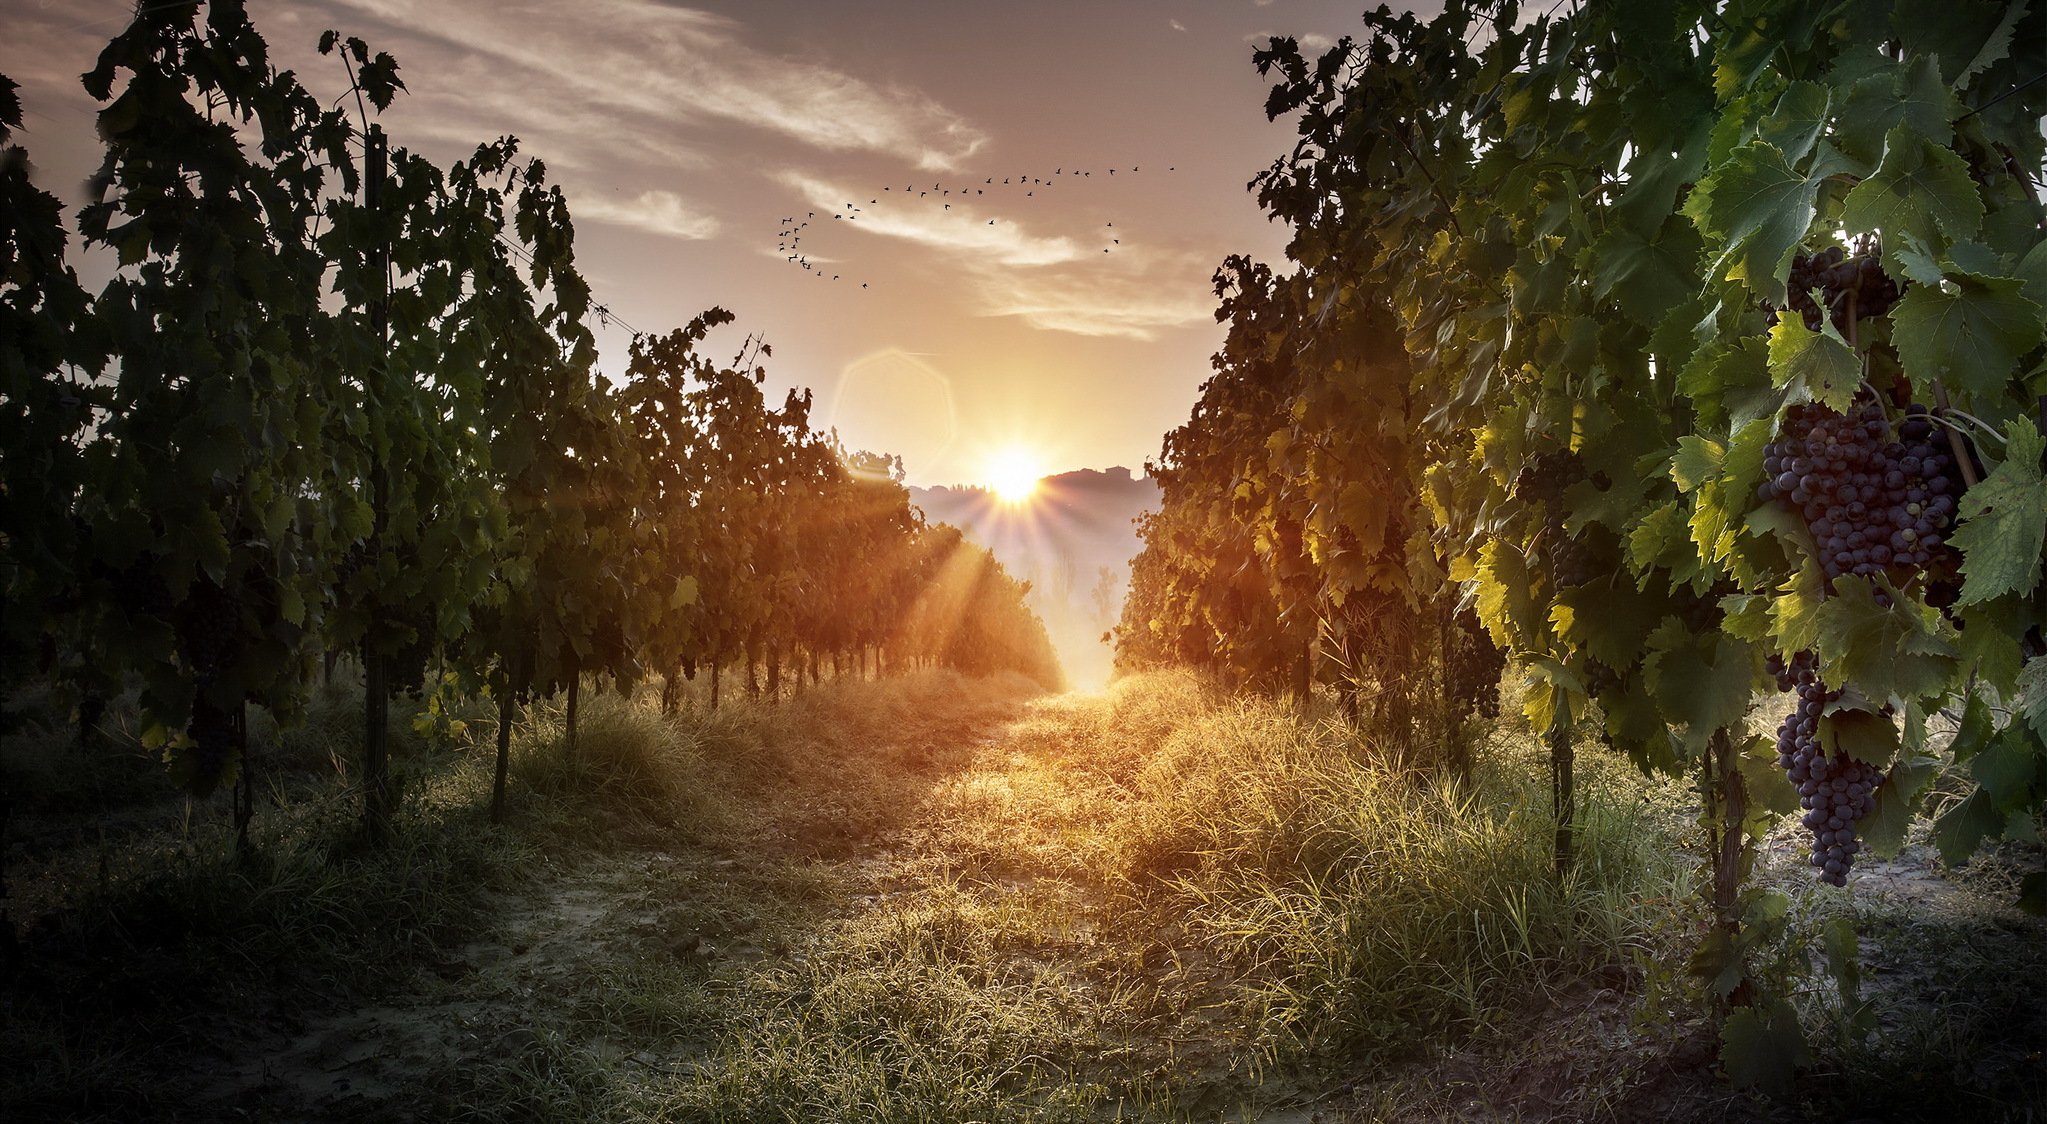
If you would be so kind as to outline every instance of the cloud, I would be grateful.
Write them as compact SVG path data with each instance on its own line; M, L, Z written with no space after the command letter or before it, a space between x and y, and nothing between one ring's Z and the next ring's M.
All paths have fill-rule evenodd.
M1036 236L1025 231L1021 224L963 202L953 203L947 211L943 202L920 206L889 201L858 203L857 196L868 192L791 170L779 173L775 178L798 191L819 214L853 214L844 205L852 201L859 208L853 226L869 234L900 239L945 252L966 262L1019 266L1044 266L1079 260L1085 255L1071 238Z
M691 210L682 197L672 192L648 189L630 200L615 201L593 193L580 193L572 204L572 215L578 219L631 227L684 240L712 239L719 231L720 225L714 217Z
M569 13L558 4L527 0L488 3L483 0L335 0L338 7L445 48L445 53L422 58L410 48L400 57L423 122L438 118L473 141L511 127L550 142L563 140L577 159L594 163L597 150L641 149L654 162L671 164L692 146L677 135L677 124L729 123L769 131L823 151L883 153L927 170L954 170L986 144L986 135L964 118L911 87L871 82L821 61L776 55L748 45L740 22L709 12L645 0L587 0Z
M1116 258L1045 270L975 271L980 315L1018 317L1034 328L1094 337L1121 337L1149 342L1162 330L1213 321L1215 301L1208 281L1213 264L1207 255L1194 252L1123 247Z

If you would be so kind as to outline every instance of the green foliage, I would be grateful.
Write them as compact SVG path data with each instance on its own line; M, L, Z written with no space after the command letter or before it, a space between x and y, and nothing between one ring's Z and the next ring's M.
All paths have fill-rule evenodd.
M1253 59L1273 81L1267 114L1295 118L1301 140L1254 183L1262 206L1292 229L1290 276L1234 259L1217 278L1230 340L1189 426L1168 439L1162 473L1168 508L1146 531L1157 572L1140 580L1120 638L1137 652L1145 623L1170 654L1205 616L1232 652L1279 635L1350 579L1316 547L1310 520L1340 512L1345 478L1313 458L1375 456L1377 493L1399 531L1407 603L1420 607L1447 577L1530 672L1529 715L1544 725L1591 708L1641 767L1701 777L1717 991L1741 1008L1726 1024L1727 1069L1738 1082L1781 1088L1798 1056L1795 1021L1748 971L1761 953L1740 885L1784 795L1740 746L1767 655L1815 651L1825 688L1843 693L1822 724L1827 744L1883 769L1870 841L1894 846L1936 770L1921 716L1982 691L2034 701L2041 656L2043 486L2036 398L2042 392L2046 145L2036 125L2047 105L2047 14L2029 5L1817 4L1770 0L1740 5L1591 3L1525 20L1514 4L1466 0L1433 17L1369 12L1363 35L1309 59L1294 40L1275 40ZM1829 579L1806 516L1757 497L1766 445L1802 410L1879 406L1892 426L1922 398L1964 473L1959 527L1922 568ZM1983 734L1976 790L1945 816L1938 837L1954 857L2041 806L2031 728L2005 719L2008 735ZM1792 264L1832 248L1871 255L1897 302L1793 312ZM1352 370L1371 370L1376 413L1325 409L1314 388L1350 386ZM1365 346L1359 360L1338 365L1335 339Z

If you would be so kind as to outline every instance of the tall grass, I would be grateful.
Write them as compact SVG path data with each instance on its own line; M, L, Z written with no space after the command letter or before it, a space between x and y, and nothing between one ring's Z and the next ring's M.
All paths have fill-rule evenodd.
M354 848L345 691L272 750L280 804L258 815L260 859L236 859L224 825L159 837L160 853L97 888L84 876L53 923L71 928L73 979L104 973L108 958L149 949L96 1000L60 1006L45 992L3 1036L18 1064L3 1094L10 1112L79 1115L86 1085L170 1070L195 1047L155 1033L221 980L354 995L412 990L415 971L492 932L507 899L545 897L545 881L575 866L603 868L601 915L538 975L464 994L475 1041L405 1091L431 1118L899 1122L1233 1118L1286 1095L1284 1076L1340 1061L1352 1073L1382 1072L1423 1042L1457 1041L1542 1008L1553 991L1588 976L1621 974L1683 892L1668 826L1621 770L1587 783L1577 869L1561 881L1551 872L1547 788L1535 746L1501 741L1467 787L1402 770L1325 714L1218 694L1188 674L1128 679L1104 695L1038 697L1029 683L928 672L883 683L831 682L794 699L663 717L652 695L588 697L572 753L556 707L533 706L515 730L510 824L487 824L490 722L466 749L407 743L406 813L389 851ZM164 985L164 997L122 1032L82 1033L137 982ZM175 1116L175 1097L132 1077L110 1115Z

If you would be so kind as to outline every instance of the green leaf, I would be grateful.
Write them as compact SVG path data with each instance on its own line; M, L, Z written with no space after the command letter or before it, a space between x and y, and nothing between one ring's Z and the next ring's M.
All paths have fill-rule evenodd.
M1498 646L1509 651L1525 648L1530 638L1539 634L1541 621L1537 614L1532 591L1533 582L1522 553L1496 539L1482 546L1476 575L1479 591L1475 610Z
M2025 658L2019 640L2008 628L2018 617L2016 598L1997 598L1986 604L1962 608L1958 614L1960 627L1957 646L1962 656L1965 670L2001 693L2012 690Z
M1777 387L1797 387L1812 399L1839 413L1850 411L1862 380L1862 361L1828 320L1823 321L1820 333L1808 330L1797 315L1780 316L1770 335L1769 359L1773 382Z
M1725 453L1724 449L1719 443L1696 435L1688 434L1679 438L1679 451L1671 458L1670 475L1681 492L1690 492L1719 473Z
M1833 687L1854 686L1877 701L1895 700L1901 702L1933 697L1945 692L1960 663L1957 651L1936 632L1937 613L1914 598L1894 595L1888 607L1876 603L1874 585L1860 577L1836 578L1834 595L1821 604L1816 615L1822 680Z
M1898 731L1892 718L1869 709L1857 708L1831 709L1819 719L1817 738L1823 750L1830 758L1845 756L1882 768L1887 766L1896 754L1899 743Z
M2007 814L2025 808L2034 794L2035 781L2040 769L2040 744L2022 727L2009 727L1971 761L1971 772L1983 792L1987 794L2001 813Z
M1888 135L1883 159L1876 173L1857 185L1845 199L1840 222L1850 231L1877 233L1892 237L1907 232L1928 245L1936 244L1936 228L1950 243L1973 237L1981 225L1986 209L1964 159L1946 147L1931 144L1902 124Z
M2023 256L2014 272L2022 281L2022 295L2036 304L2047 306L2047 239L2041 239Z
M1951 124L1964 110L1941 74L1937 60L1921 54L1901 63L1884 62L1865 72L1858 65L1843 69L1853 82L1846 98L1837 98L1839 109L1834 137L1844 153L1868 166L1878 163L1886 137L1901 126L1931 144L1944 146L1954 133Z
M679 579L669 600L670 610L680 609L696 603L699 595L698 579L692 574Z
M1645 640L1663 620L1665 598L1641 591L1625 580L1608 589L1597 584L1562 590L1549 614L1558 635L1610 668L1625 668L1636 664Z
M2028 660L2018 678L2019 702L2019 710L2035 737L2047 743L2047 656L2036 656Z
M1776 639L1780 652L1794 652L1815 647L1821 635L1819 615L1824 600L1822 578L1815 566L1807 559L1797 573L1783 582L1771 604L1771 635Z
M1995 733L1995 723L1988 704L1982 694L1973 694L1966 705L1958 730L1948 749L1955 764L1965 764L1989 744Z
M1788 271L1794 248L1803 238L1814 217L1817 182L1791 169L1778 148L1764 141L1754 141L1738 149L1715 170L1686 203L1686 212L1706 234L1723 239L1725 244L1712 272L1729 280L1744 281L1767 300L1780 306L1786 302L1783 278Z
M1915 53L1938 58L1942 80L1958 89L1968 88L1970 78L2009 56L2014 30L2029 5L1998 0L1899 0L1891 15L1891 24L1899 39Z
M1697 232L1688 226L1673 224L1664 228L1660 238L1652 242L1625 225L1614 225L1591 248L1579 267L1589 274L1597 297L1603 300L1616 295L1622 311L1641 325L1654 326L1666 312L1686 299L1696 288L1695 264L1700 247Z
M1759 124L1758 136L1780 149L1789 164L1796 165L1812 152L1828 121L1832 95L1827 87L1812 81L1796 81L1787 86L1770 115Z
M1993 799L1979 788L1944 813L1935 822L1933 836L1944 863L1950 866L1959 866L1971 857L1984 839L1997 837L2003 830L2007 818L1997 808Z
M1757 810L1767 813L1771 819L1796 812L1800 809L1800 796L1783 769L1778 765L1773 741L1767 737L1750 738L1737 762L1744 784L1744 789Z
M1775 1098L1789 1096L1798 1067L1809 1062L1809 1054L1795 1011L1781 998L1731 1012L1722 1027L1720 1060L1731 1084L1741 1088L1753 1088Z
M2029 419L2020 417L2009 423L2007 457L1990 474L1962 496L1958 507L1962 522L1950 536L1950 541L1963 555L1964 582L1959 599L1961 604L1976 604L2011 592L2029 596L2039 583L2043 545L2047 545L2047 478L2039 468L2047 443Z
M1644 662L1645 681L1669 721L1684 727L1686 745L1694 748L1704 744L1714 730L1740 724L1748 709L1752 694L1754 670L1750 647L1738 639L1718 632L1694 637L1673 621L1651 636L1652 652Z
M1931 398L1935 381L1963 390L1977 401L1993 401L2003 395L2013 376L2018 359L2042 341L2042 307L2022 296L2019 279L1966 276L1945 281L1940 285L1914 285L1891 311L1892 335L1904 371L1922 397Z

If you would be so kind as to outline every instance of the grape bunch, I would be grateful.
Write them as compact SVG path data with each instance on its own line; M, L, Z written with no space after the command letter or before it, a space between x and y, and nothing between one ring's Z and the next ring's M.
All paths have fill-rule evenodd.
M1499 685L1506 663L1505 653L1495 645L1474 612L1467 607L1457 614L1447 637L1447 649L1444 654L1450 698L1463 713L1475 713L1484 718L1498 717Z
M1807 330L1819 331L1823 304L1836 329L1847 335L1850 320L1885 316L1901 294L1899 288L1882 269L1872 244L1858 243L1852 256L1840 246L1831 246L1816 254L1800 253L1794 258L1788 283L1788 307L1799 314ZM1774 327L1780 313L1772 307L1766 319ZM1816 302L1811 293L1818 288L1823 300Z
M1557 589L1567 589L1609 579L1620 569L1619 545L1613 534L1600 525L1594 524L1585 527L1577 538L1568 537L1559 526L1549 538L1551 573Z
M1696 635L1719 630L1724 617L1720 598L1740 591L1733 582L1721 581L1701 595L1689 586L1680 586L1673 591L1674 612L1686 629Z
M1933 425L1921 407L1910 407L1895 441L1880 404L1870 399L1846 416L1811 403L1793 408L1781 437L1765 447L1765 480L1758 490L1763 500L1783 502L1801 514L1815 542L1825 577L1889 575L1900 582L1941 555L1960 491L1952 458L1935 444Z
M1813 833L1810 863L1820 870L1820 880L1842 887L1855 856L1861 849L1854 826L1873 809L1875 790L1884 778L1880 769L1844 754L1828 757L1822 752L1817 735L1819 719L1827 703L1839 696L1821 682L1812 652L1798 652L1789 664L1772 654L1768 667L1781 686L1796 690L1798 704L1779 727L1777 738L1778 761L1798 790L1802 807L1806 809L1801 823Z
M1513 483L1513 495L1526 502L1540 503L1555 508L1567 488L1585 476L1583 464L1575 454L1564 450L1550 449L1532 455L1524 463Z

